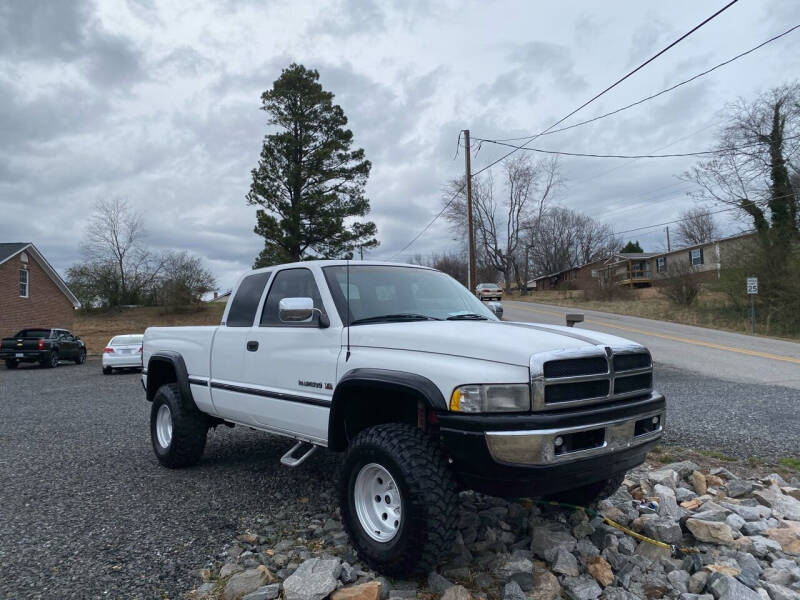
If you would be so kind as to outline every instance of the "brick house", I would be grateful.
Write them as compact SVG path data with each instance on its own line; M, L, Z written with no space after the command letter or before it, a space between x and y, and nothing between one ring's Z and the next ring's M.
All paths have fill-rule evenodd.
M55 270L32 243L0 243L0 336L9 336L26 327L44 327L72 329L75 309L80 307L80 303Z

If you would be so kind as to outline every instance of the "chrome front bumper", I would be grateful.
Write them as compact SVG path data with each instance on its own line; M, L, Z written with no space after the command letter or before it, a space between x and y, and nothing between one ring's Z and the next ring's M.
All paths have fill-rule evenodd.
M622 419L573 427L557 428L542 430L485 432L485 438L489 453L495 461L511 465L543 466L568 462L608 454L627 449L658 439L662 435L666 411L661 409ZM561 444L555 445L560 438Z

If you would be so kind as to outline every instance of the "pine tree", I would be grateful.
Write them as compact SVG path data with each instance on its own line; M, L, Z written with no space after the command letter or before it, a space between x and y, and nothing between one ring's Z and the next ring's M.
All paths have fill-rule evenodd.
M351 256L355 247L371 248L377 246L375 223L368 221L345 223L346 219L366 216L371 208L364 193L371 166L362 149L351 150L354 134L346 128L347 120L341 107L333 103L334 95L319 84L319 73L295 63L282 71L272 88L262 94L262 109L269 114L269 124L277 127L279 131L265 136L258 166L252 170L252 182L247 198L248 204L260 206L254 231L265 239L264 248L255 261L256 268L273 264L317 258L337 258Z

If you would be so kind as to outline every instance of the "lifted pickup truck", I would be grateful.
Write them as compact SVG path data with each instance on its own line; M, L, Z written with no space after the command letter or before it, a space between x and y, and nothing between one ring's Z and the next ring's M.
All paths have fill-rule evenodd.
M30 328L19 331L16 336L0 339L0 360L5 360L5 364L8 369L15 369L20 362L38 362L45 367L57 367L60 360L71 360L81 365L86 359L86 350L84 342L77 336L66 330L45 328Z
M644 347L614 336L560 326L501 321L464 287L440 271L418 266L369 262L313 261L265 268L246 273L239 281L218 326L148 328L143 345L143 383L151 403L151 440L158 460L167 467L188 467L201 459L209 426L239 424L298 440L280 461L295 467L321 446L344 454L337 488L344 525L360 556L375 569L395 577L429 570L445 556L457 528L459 488L506 496L541 496L586 504L615 492L627 470L641 463L663 432L665 398L652 390L652 357Z

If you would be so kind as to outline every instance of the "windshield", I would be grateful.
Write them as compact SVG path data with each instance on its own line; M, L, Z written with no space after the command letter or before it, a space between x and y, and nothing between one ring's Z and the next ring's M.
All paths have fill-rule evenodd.
M17 333L14 337L19 338L50 338L51 329L27 329L21 331Z
M131 345L141 344L143 339L143 335L123 335L112 338L110 345L114 346Z
M350 319L347 318L347 266L324 267L323 271L340 316L345 323L358 321L380 322L382 317L392 317L397 320L451 319L466 315L488 320L497 320L496 316L465 288L451 277L439 271L413 267L351 264L349 270L349 289Z

